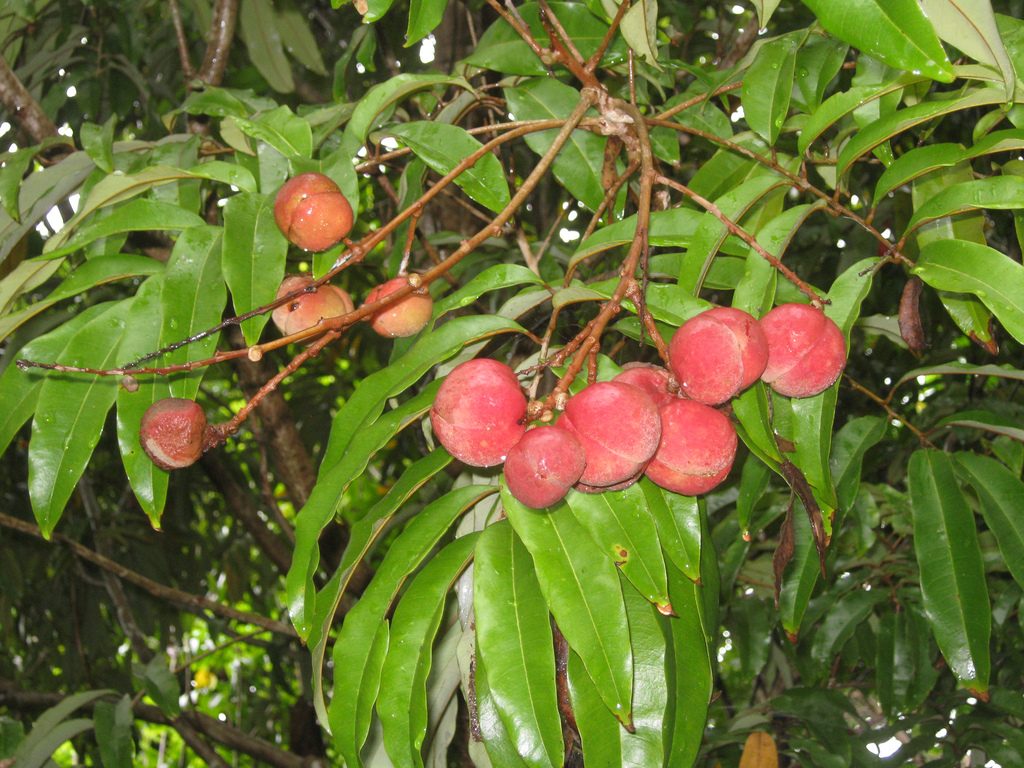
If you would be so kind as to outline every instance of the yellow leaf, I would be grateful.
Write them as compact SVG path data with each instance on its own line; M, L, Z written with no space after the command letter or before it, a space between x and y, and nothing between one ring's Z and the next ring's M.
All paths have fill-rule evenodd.
M747 737L740 763L739 768L778 768L779 762L775 742L770 734L763 732L753 732Z

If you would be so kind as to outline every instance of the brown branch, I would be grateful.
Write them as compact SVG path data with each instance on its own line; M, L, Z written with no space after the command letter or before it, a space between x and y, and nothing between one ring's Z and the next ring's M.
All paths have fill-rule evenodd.
M45 139L57 135L57 130L55 125L36 100L28 91L10 67L4 57L0 55L0 101L8 112L37 145Z
M294 630L288 625L256 614L245 612L198 595L193 595L157 582L106 557L59 533L52 533L51 539L70 548L75 555L142 589L155 597L168 601L200 616L206 611L223 618L250 624L290 637L296 637ZM0 512L0 526L43 540L47 540L38 528L33 524Z
M896 420L917 437L922 446L936 448L927 435L892 408L888 400L880 396L867 387L852 378L848 374L844 374L843 378L854 390L866 396L885 410L890 419Z
M487 0L488 5L506 21L520 36L531 50L538 58L547 70L550 53L540 47L534 38L528 27L522 19L505 8L501 4L498 0Z
M180 8L178 0L169 0L171 15L176 37L177 46L181 65L186 81L192 80L195 75L195 72L189 54L187 40L184 30Z
M736 82L718 88L709 94L699 94L658 114L652 119L659 120L666 120L683 111L716 96L738 89L742 87L742 82Z
M197 75L202 82L208 85L216 86L221 84L226 69L235 32L238 12L238 0L217 0L213 13L209 38L203 63Z
M629 0L621 0L618 8L606 33L598 47L587 61L584 68L589 72L593 73L599 65L607 49L619 28L623 17L630 6Z
M733 42L729 52L720 60L719 69L728 69L734 66L746 55L757 39L759 30L757 20L752 18L743 31Z

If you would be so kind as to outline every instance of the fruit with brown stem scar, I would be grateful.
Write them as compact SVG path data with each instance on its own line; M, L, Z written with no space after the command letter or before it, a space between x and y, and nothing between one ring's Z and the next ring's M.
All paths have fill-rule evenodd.
M147 409L142 418L140 428L140 442L145 452L158 467L167 470L180 469L191 465L201 457L204 447L204 437L207 430L207 420L201 407L192 400L180 398L166 398L157 401Z
M279 190L275 198L274 215L277 226L289 241L304 250L316 252L325 250L339 243L352 230L354 215L351 205L336 183L325 175L318 173L304 173L289 179Z

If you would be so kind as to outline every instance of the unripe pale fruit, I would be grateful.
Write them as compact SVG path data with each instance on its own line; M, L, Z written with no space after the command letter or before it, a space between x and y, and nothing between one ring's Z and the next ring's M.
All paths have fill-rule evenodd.
M726 402L757 381L763 371L768 358L767 341L756 319L744 311L726 307L716 307L692 318L680 327L671 340L669 350L670 363L683 395L706 405L716 405Z
M353 224L353 212L350 203L332 179L320 173L305 173L288 180L280 189L275 197L274 216L278 227L290 242L307 251L323 251L337 244L351 231Z
M792 397L806 397L816 395L834 384L844 369L846 361L846 347L844 335L839 327L821 311L808 305L793 303L778 306L764 316L760 323L768 342L768 364L760 377L781 395Z
M430 414L434 434L451 455L470 466L487 467L502 463L511 449L522 437L525 431L527 400L514 373L508 366L492 359L474 359L461 364L451 371L440 387Z
M728 475L734 460L738 444L737 434L729 419L719 411L698 402L680 398L660 409L662 432L659 448L644 472L654 482L665 489L689 496L706 493L721 483Z
M668 388L670 375L665 368L647 363L636 362L626 364L618 375L613 378L614 382L625 383L636 387L647 393L658 408L672 401L677 398Z
M204 435L207 425L206 417L200 406L192 400L177 398L166 398L156 402L147 409L142 418L140 428L140 442L146 453L157 466L166 470L184 468L196 462L202 456Z
M529 430L509 452L505 461L504 472L509 490L516 499L526 506L537 509L551 506L564 498L570 487L579 480L585 466L584 448L574 435L559 426L540 426Z
M334 285L326 284L312 292L300 294L290 301L275 309L272 314L272 320L284 336L290 335L314 326L322 319L340 316L353 311L355 305L348 293ZM277 293L277 298L312 285L314 281L310 276L289 276L284 279Z
M603 490L638 476L656 450L660 439L661 429L657 406L646 393L631 385L615 382L601 382L590 385L569 399L559 425L573 433L583 446L586 459L586 466L580 479L581 485Z
M406 337L414 335L424 328L432 316L433 303L429 294L412 293L405 298L377 312L370 317L371 328L378 334L389 338ZM407 277L399 276L373 288L367 296L365 305L380 300L409 285Z

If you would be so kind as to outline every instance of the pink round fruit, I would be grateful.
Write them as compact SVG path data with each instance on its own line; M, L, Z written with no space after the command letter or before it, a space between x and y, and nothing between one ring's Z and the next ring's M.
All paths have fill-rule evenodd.
M670 375L665 368L648 363L636 362L626 364L618 375L614 377L612 381L628 384L638 388L647 393L658 408L672 401L677 398L669 389Z
M662 435L658 449L645 471L646 475L659 486L677 493L691 496L706 493L724 481L732 467L738 444L736 431L727 417L713 408L692 400L679 399L660 409Z
M369 319L373 330L380 335L391 338L406 337L414 335L424 328L431 319L433 307L433 303L429 294L412 293L399 301L371 315ZM408 278L399 276L373 288L367 296L365 304L369 304L382 299L409 285Z
M586 466L580 479L582 485L602 489L622 483L638 475L657 449L661 431L657 407L647 393L633 386L613 381L592 384L568 400L564 413L558 424L573 433L583 446L586 460Z
M278 227L290 242L307 251L323 251L340 242L352 229L354 215L350 203L333 180L321 173L304 173L288 180L277 193L274 206L274 216Z
M207 420L200 406L192 400L180 398L165 398L154 403L145 411L140 424L140 442L145 452L158 467L167 470L183 468L195 463L202 456L204 434L207 427Z
M768 343L768 363L760 377L779 394L791 397L809 397L822 392L837 381L846 364L846 345L842 330L821 311L809 305L793 303L778 306L764 316L760 323Z
M683 395L706 405L717 405L725 402L753 384L760 376L767 361L767 342L756 319L744 311L727 307L716 307L691 318L680 327L671 340L669 349L670 363Z
M498 465L504 461L508 453L522 437L525 431L527 400L514 373L508 366L492 359L473 359L459 365L449 373L439 389L430 413L431 422L435 436L452 456L471 466L486 467Z
M509 451L503 468L509 490L518 501L529 507L537 509L548 507L560 501L579 479L584 470L585 460L583 447L574 435L559 426L542 426L529 430Z
M288 302L276 308L272 314L272 320L284 336L288 336L314 326L322 319L344 315L354 310L354 304L348 293L334 285L326 284L311 292L300 294ZM314 281L310 276L286 276L277 293L277 298L313 285Z

